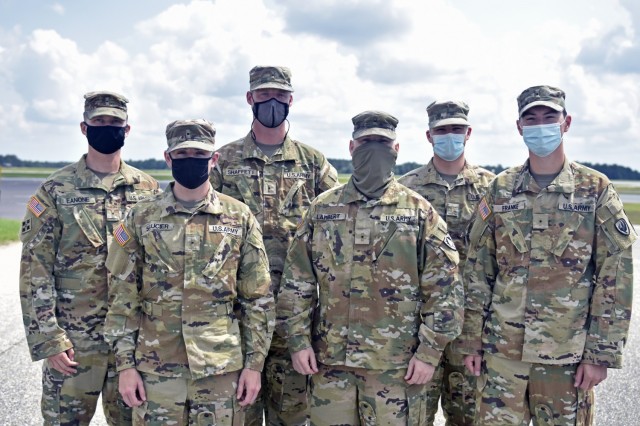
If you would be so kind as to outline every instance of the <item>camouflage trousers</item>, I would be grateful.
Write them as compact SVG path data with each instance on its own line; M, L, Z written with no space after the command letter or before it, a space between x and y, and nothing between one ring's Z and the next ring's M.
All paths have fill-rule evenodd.
M552 425L556 426L569 425L583 426L592 424L594 395L592 391L584 391L574 387L574 383L577 364L567 365L549 365L516 361L485 354L482 364L482 371L478 381L478 397L476 401L476 422L480 425L528 425L530 421L535 425Z
M476 381L476 377L470 374L464 365L464 355L453 352L452 345L447 345L439 365L436 369L432 379L427 385L426 419L428 425L433 425L438 408L438 401L440 400L447 426L470 426L474 424Z
M235 396L240 371L193 380L182 378L158 376L158 375L140 372L143 381L146 394L146 400L141 406L133 408L133 424L157 426L162 425L239 426L244 424L244 413Z
M311 425L415 425L426 425L426 385L407 385L404 379L407 369L393 370L371 370L341 366L331 366L319 364L319 373L312 376L310 389L311 395Z
M79 363L76 374L69 376L49 367L47 359L43 364L43 369L41 410L45 425L89 425L96 409L98 397L102 393L102 405L107 422L111 425L131 425L131 409L126 406L118 394L118 375L115 369L115 356L111 353L79 350L75 348L75 360Z
M269 426L298 426L308 424L308 376L297 373L293 368L290 356L283 339L274 333L271 348L266 360L262 376L262 388L256 402L246 410L245 424L249 426L261 426L265 424ZM263 424L263 410L265 419Z

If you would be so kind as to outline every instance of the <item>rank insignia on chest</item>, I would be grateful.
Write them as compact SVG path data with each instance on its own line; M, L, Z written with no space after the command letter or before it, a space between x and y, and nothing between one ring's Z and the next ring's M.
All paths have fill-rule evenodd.
M27 205L27 207L36 217L40 217L45 210L46 210L46 206L44 206L36 196L32 196L29 201Z
M469 193L466 197L468 201L479 201L480 199L480 194L474 194Z
M629 236L630 234L630 230L629 225L626 220L621 218L622 219L618 219L615 223L615 227L618 232L625 236Z
M123 247L130 241L131 237L129 233L127 231L123 224L119 224L115 229L113 233L115 240Z

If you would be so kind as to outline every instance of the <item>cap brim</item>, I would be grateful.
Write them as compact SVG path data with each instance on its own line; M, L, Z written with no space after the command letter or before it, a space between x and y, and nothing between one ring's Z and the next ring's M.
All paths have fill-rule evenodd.
M387 129L381 128L368 128L353 133L353 139L358 139L365 136L376 135L385 137L392 140L396 140L396 135L395 131Z
M256 86L252 88L250 88L251 91L261 89L266 89L270 88L284 90L289 92L293 92L294 91L292 87L288 85L271 82L267 83L264 83Z
M127 120L127 112L117 108L104 107L100 107L90 111L91 112L85 112L87 119L92 119L98 116L105 115L115 117L123 120Z
M469 122L463 118L457 117L453 117L455 118L448 118L440 120L438 120L432 123L429 123L429 127L432 128L448 125L457 125L455 124L470 126Z
M529 109L536 106L546 106L553 109L557 111L563 111L564 107L553 102L547 101L536 101L528 104L520 110L519 115L520 116Z
M186 141L178 144L172 147L168 148L167 152L171 152L178 149L183 149L192 148L199 149L211 152L215 152L215 148L213 144L199 141Z

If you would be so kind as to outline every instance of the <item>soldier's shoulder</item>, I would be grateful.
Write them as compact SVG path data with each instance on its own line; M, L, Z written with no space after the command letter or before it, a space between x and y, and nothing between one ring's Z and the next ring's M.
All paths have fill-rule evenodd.
M416 206L422 208L431 208L431 204L418 192L414 190L402 183L398 182L398 192L401 197L403 203Z
M477 165L471 165L470 168L482 179L490 180L494 178L496 175L495 173L487 169Z
M126 166L126 172L132 176L137 176L139 181L142 182L156 185L157 188L158 184L157 180L147 173L141 170L126 163L124 163Z
M398 178L398 182L406 186L409 186L419 184L424 180L424 177L427 171L427 164L419 167L408 172L402 176Z
M345 184L341 184L331 188L318 195L312 202L312 204L319 205L333 203L340 199L343 193L345 188Z
M216 195L217 195L221 203L224 208L232 208L237 211L239 211L244 214L250 213L250 208L244 203L226 194L216 191Z
M63 191L67 189L71 189L75 188L73 181L75 180L78 164L78 162L74 162L52 172L43 182L41 186L44 190L50 193Z
M291 142L302 158L310 159L311 158L315 159L315 162L322 162L327 160L325 156L322 152L315 148L296 139L291 139Z
M571 169L575 176L591 181L597 182L599 187L606 187L611 183L609 179L605 174L594 169L573 161L570 164Z
M245 137L244 137L234 140L223 145L215 151L221 153L221 156L226 155L231 155L235 153L242 152L244 147L244 143Z

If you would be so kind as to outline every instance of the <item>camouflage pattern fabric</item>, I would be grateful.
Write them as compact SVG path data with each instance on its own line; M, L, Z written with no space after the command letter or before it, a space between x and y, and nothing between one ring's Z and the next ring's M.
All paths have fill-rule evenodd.
M633 277L631 246L637 237L624 212L622 203L608 179L600 173L573 162L565 161L563 169L547 188L541 189L531 175L528 164L506 170L497 176L480 204L470 238L470 248L464 273L468 288L465 306L465 318L460 349L463 353L490 354L507 359L538 364L564 365L582 362L614 368L622 367L622 349L626 341L631 312Z
M239 371L201 378L195 380L183 378L162 376L148 373L141 373L142 378L145 388L147 399L142 405L133 409L133 424L143 426L185 425L204 426L242 426L244 422L244 412L235 397L239 375Z
M73 348L77 359L93 357L95 353L101 353L102 361L90 365L101 365L100 372L87 371L84 365L79 369L78 378L84 388L96 390L118 388L104 383L108 376L115 377L115 372L104 373L109 347L103 338L103 327L107 311L109 274L104 266L112 233L129 209L140 200L154 195L159 191L157 182L146 174L122 162L119 171L109 187L104 186L102 180L88 168L84 155L78 162L65 167L48 177L28 203L20 237L23 244L20 271L20 296L24 323L30 355L33 360L40 360ZM89 395L79 403L70 381L63 389L62 393L69 391L69 396L46 393L53 388L44 387L43 401L66 398L84 406L80 411L86 412L86 419L93 415L96 395ZM46 404L42 404L45 421L57 422L57 414ZM115 395L102 395L106 413L113 409L106 405L117 399Z
M274 300L269 288L268 266L259 226L246 206L229 197L210 190L207 197L192 209L186 209L174 198L172 183L170 189L157 198L141 203L132 210L115 234L117 238L112 245L107 265L113 276L110 294L112 298L105 326L105 335L114 346L118 371L134 367L140 371L163 376L198 379L248 368L261 372L270 341L274 323ZM234 304L238 304L242 314L240 322L234 313Z
M398 369L382 371L340 366L329 366L320 364L318 373L311 376L311 425L332 425L377 426L386 425L393 426L402 425L421 426L425 425L425 385L407 385L403 378L407 369Z
M298 229L288 253L283 281L278 298L278 328L287 337L291 353L313 346L318 361L324 364L379 370L406 369L412 356L436 367L446 344L457 336L461 327L463 289L457 270L458 256L444 222L429 203L416 193L393 180L381 198L369 200L357 191L351 179L346 185L330 190L316 198Z
M592 424L594 394L593 390L587 391L574 387L577 364L567 365L558 365L536 364L507 359L494 355L485 355L482 367L482 374L478 381L478 391L476 424L489 426L520 425L525 426L531 423L537 426L583 426Z
M451 186L440 176L431 160L428 164L409 172L397 181L415 191L427 199L447 224L448 231L454 242L459 255L461 265L465 263L468 244L468 234L474 219L476 208L494 175L491 171L467 163ZM450 424L459 425L468 425L473 424L475 402L475 377L465 370L462 354L455 353L453 345L448 345L439 366L428 386L427 413L428 424L433 424L438 407L438 401L442 394L442 404L444 415Z
M211 175L211 183L215 189L248 205L262 227L264 241L270 264L272 289L275 295L280 284L286 253L297 225L311 202L316 196L337 184L337 172L320 152L286 136L282 148L269 158L257 147L250 133L244 138L219 148L220 160ZM258 401L247 412L246 420L249 425L262 425L262 404L267 401L266 409L269 424L283 424L290 425L305 424L306 392L300 393L300 387L308 380L293 370L285 341L275 332L267 361L261 394ZM270 375L276 371L287 372L286 377L280 374Z

